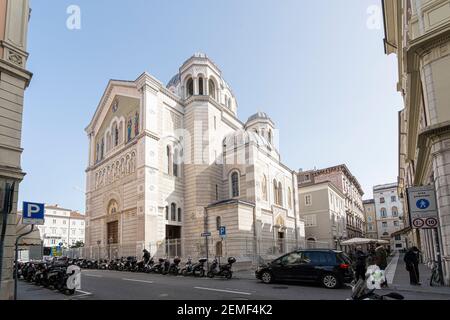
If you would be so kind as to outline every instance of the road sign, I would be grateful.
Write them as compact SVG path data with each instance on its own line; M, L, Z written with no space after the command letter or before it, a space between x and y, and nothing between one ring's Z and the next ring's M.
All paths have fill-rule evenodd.
M207 237L211 236L211 232L205 232L200 235L203 237Z
M427 218L425 221L425 225L430 228L435 228L438 224L438 220L435 218Z
M224 238L225 236L226 238L226 228L225 226L221 226L219 229L219 233L220 237Z
M425 224L424 220L419 218L420 219L414 219L412 223L413 226L417 228L422 228Z
M422 229L436 228L438 224L438 216L435 191L434 185L428 185L430 186L416 187L407 189L408 197L408 202L410 217L411 225L413 228Z
M23 224L28 224L43 225L44 223L44 216L45 208L44 204L39 203L23 202Z

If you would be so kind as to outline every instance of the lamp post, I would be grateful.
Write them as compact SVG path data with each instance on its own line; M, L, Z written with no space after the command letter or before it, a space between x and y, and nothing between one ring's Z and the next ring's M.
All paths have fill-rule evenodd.
M111 235L110 238L108 240L108 259L111 260L111 243L113 242L113 238Z

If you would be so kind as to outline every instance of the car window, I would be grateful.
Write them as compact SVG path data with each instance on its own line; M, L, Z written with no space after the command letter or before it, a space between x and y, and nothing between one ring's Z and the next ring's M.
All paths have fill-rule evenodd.
M345 253L341 252L340 252L336 254L338 255L337 256L340 262L342 263L351 264L351 260Z
M302 253L298 252L293 252L295 253L292 253L283 257L282 260L282 264L285 265L296 265L302 263L303 259L303 257Z

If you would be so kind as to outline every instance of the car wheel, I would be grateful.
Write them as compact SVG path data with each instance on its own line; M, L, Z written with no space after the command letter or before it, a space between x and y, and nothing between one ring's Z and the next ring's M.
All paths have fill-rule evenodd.
M262 273L261 278L262 282L268 284L272 283L273 279L272 274L270 272L266 271Z
M340 286L338 278L334 275L332 274L326 274L322 276L322 278L321 282L323 286L329 289L334 289L339 287Z

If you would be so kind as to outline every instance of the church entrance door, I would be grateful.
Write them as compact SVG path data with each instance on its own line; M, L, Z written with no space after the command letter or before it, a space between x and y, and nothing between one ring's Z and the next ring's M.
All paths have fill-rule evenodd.
M181 227L179 226L166 225L166 254L168 257L172 257L181 256Z

